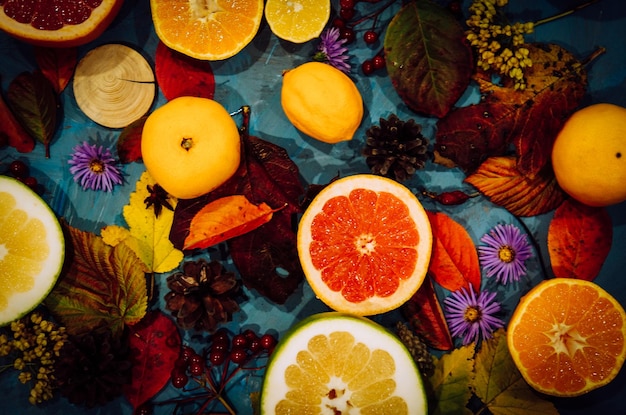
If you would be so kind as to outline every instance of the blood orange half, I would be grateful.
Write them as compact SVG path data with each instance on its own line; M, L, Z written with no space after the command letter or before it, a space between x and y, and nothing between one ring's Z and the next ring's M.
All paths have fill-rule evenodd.
M116 16L124 0L0 0L0 29L21 40L36 45L54 47L72 47L87 43L97 38L106 29Z
M426 212L417 198L408 188L390 179L368 174L359 174L336 180L324 188L312 201L300 221L297 238L298 253L306 278L316 295L333 310L364 316L378 314L395 309L407 301L421 285L426 275L432 248L432 232Z

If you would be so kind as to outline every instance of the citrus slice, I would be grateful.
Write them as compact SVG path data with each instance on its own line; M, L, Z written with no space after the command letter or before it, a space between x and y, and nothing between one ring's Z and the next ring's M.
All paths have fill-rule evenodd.
M114 19L123 4L123 0L92 0L88 1L62 0L49 1L21 0L0 1L0 29L19 39L32 44L54 47L71 47L81 45L89 42L101 35Z
M510 321L507 333L508 346L512 357L525 380L535 389L546 394L562 397L571 397L580 395L607 384L616 377L624 362L626 355L626 316L623 308L612 296L595 283L583 280L567 278L556 278L539 283L521 299Z
M0 176L0 327L26 314L42 302L54 285L62 267L65 255L65 244L61 227L55 215L46 203L31 189L17 180L4 176Z
M408 188L390 179L369 174L359 174L339 179L329 184L315 197L301 218L297 236L297 249L306 278L316 295L334 310L360 315L374 315L395 309L412 297L425 279L432 248L432 232L426 212L417 198Z
M238 1L222 0L193 1L187 0L150 0L152 17L157 35L163 43L172 49L197 59L208 60L222 60L235 55L251 42L259 29L263 14L263 0L242 0Z
M279 38L295 43L303 43L319 36L330 18L331 0L268 0L265 7L265 17L272 32Z
M366 318L334 312L311 315L294 326L277 345L268 364L261 392L261 414L283 415L292 414L346 414L350 413L369 414L418 415L427 413L426 397L420 373L411 355L399 339L384 328Z

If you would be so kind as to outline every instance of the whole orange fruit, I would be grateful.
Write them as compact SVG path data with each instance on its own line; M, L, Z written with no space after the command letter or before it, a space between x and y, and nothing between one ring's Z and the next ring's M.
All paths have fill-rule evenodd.
M98 2L79 2L72 0L42 1L22 0L14 0L10 2L1 2L5 5L0 8L0 29L25 42L41 46L54 47L71 47L85 44L95 39L103 33L117 15L124 2L123 0L102 0Z
M203 195L218 187L231 177L237 171L240 161L240 137L238 127L230 115L221 104L208 98L190 97L180 97L170 101L154 111L147 118L143 128L141 144L142 157L148 171L157 183L170 194L181 199L189 199Z
M426 276L432 249L432 230L426 212L417 198L409 189L393 180L370 174L358 174L336 180L325 187L308 206L300 221L297 236L297 250L306 279L318 298L334 310L363 316L383 313L397 308L408 300L420 287Z
M556 178L561 188L573 198L587 205L594 206L606 206L616 204L626 200L626 108L608 103L598 103L578 110L568 119L556 138L552 152L552 164Z

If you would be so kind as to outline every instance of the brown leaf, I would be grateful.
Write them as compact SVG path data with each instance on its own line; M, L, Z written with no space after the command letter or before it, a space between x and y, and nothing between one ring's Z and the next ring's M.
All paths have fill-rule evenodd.
M465 288L479 292L481 283L481 274L477 252L474 243L465 229L457 222L444 213L427 212L431 224L433 235L433 249L430 262L429 271L437 283L448 290L453 292Z
M586 206L569 198L560 206L556 210L549 226L548 233L548 250L553 271L556 277L581 279L591 281L596 278L611 248L613 228L611 218L606 209Z
M249 232L270 221L275 211L265 203L257 205L250 203L244 195L234 195L220 198L205 205L193 218L190 225L190 232L185 241L183 249L186 250L207 248L229 239Z
M517 216L534 216L551 211L561 204L567 195L560 189L551 169L546 168L543 172L531 179L521 174L517 168L517 162L515 157L502 157L492 157L483 162L475 173L467 177L464 181L474 186L494 203L505 208Z
M55 48L41 47L35 46L34 51L35 59L43 75L49 80L57 94L60 94L68 84L72 77L76 68L78 55L77 48Z

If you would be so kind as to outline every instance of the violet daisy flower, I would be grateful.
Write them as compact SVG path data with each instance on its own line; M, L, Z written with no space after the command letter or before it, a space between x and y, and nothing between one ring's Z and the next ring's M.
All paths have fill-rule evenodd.
M502 225L498 224L490 232L482 237L481 241L487 245L478 247L479 260L487 271L487 277L495 276L497 282L504 284L514 281L518 281L526 272L525 261L532 256L532 252L531 247L526 237L518 228L511 224Z
M113 185L122 183L122 175L119 169L115 165L115 160L112 156L110 150L106 149L101 146L92 145L86 142L75 146L71 159L67 162L71 165L70 171L74 177L74 181L78 183L85 189L112 191Z
M504 322L495 316L501 309L500 303L495 300L496 293L491 293L486 291L482 291L477 298L473 290L471 289L462 288L462 290L454 292L444 300L447 321L452 337L463 337L463 345L467 345L480 339L487 339L492 337L492 333L497 329L504 327Z
M321 42L318 46L318 51L313 55L313 60L327 63L347 74L352 69L348 61L349 57L346 53L348 49L342 45L346 42L346 39L340 39L340 30L334 27L324 31L320 37Z

